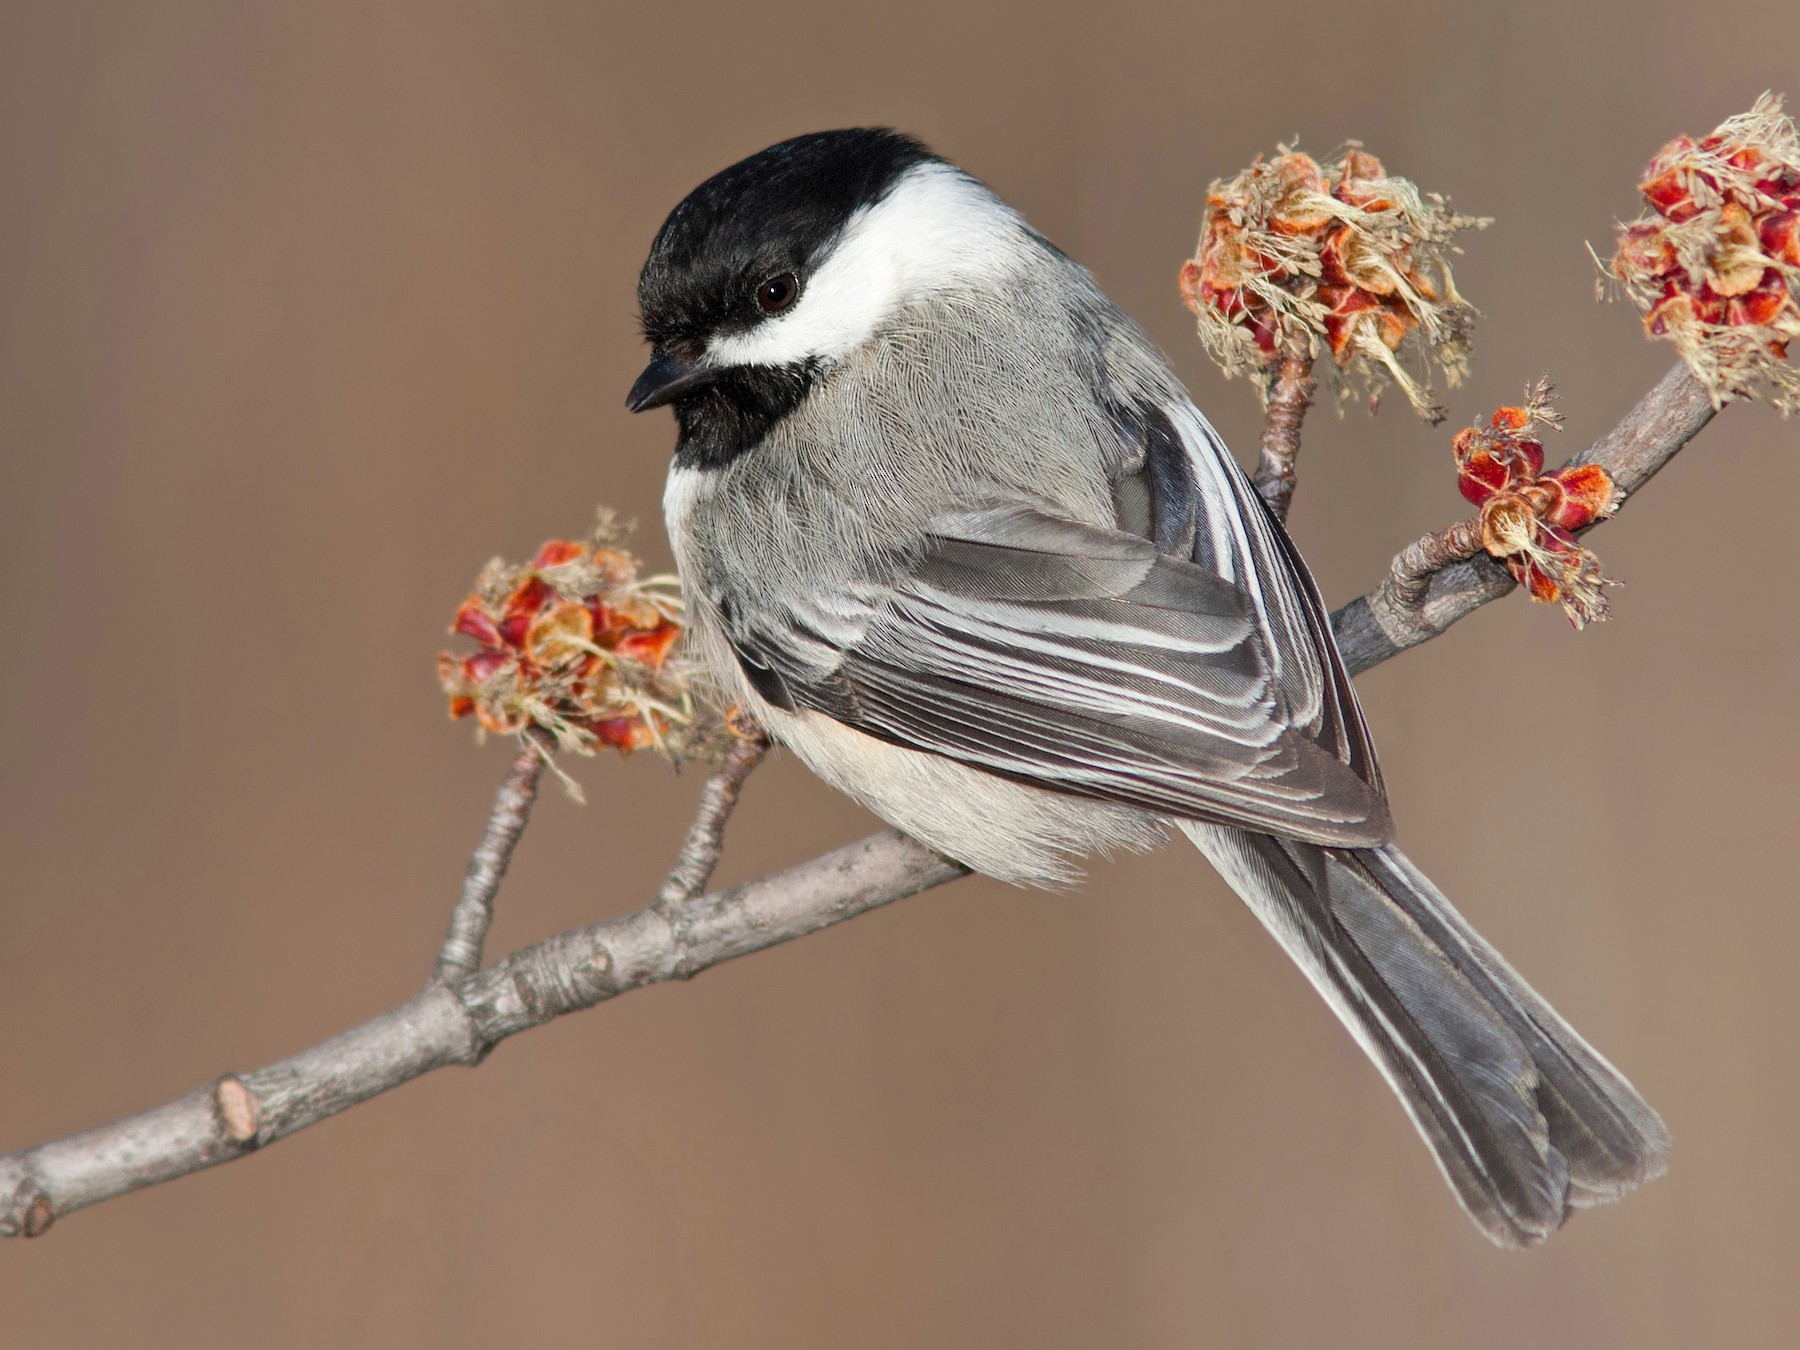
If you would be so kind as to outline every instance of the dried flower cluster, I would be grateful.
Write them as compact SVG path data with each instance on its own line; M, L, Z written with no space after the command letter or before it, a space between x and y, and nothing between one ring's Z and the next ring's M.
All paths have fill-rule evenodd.
M635 558L620 546L625 534L605 514L587 544L552 539L524 566L491 560L456 613L450 631L473 639L479 648L471 655L438 654L439 675L453 719L473 715L485 731L517 734L536 726L549 733L561 749L589 755L606 745L626 752L652 745L679 759L708 751L716 720L697 710L690 672L676 649L682 633L680 591L673 577L640 578Z
M1485 226L1488 221L1454 214L1441 196L1423 194L1406 179L1388 176L1379 160L1352 144L1323 166L1308 156L1282 147L1274 159L1258 159L1238 176L1210 184L1200 248L1181 270L1180 287L1207 351L1230 374L1260 375L1265 383L1283 343L1299 341L1332 354L1341 396L1360 388L1373 396L1389 379L1401 388L1417 412L1436 422L1443 415L1431 398L1428 373L1435 366L1454 387L1469 369L1472 307L1456 292L1447 258L1459 231ZM1425 372L1422 379L1407 369L1407 361Z
M1651 162L1639 187L1651 211L1619 229L1618 247L1609 269L1644 314L1647 332L1672 341L1697 377L1711 390L1716 405L1732 397L1766 397L1786 415L1800 409L1800 371L1786 361L1788 343L1800 336L1800 138L1779 97L1763 94L1751 111L1731 118L1698 142L1684 136L1667 143Z
M1482 548L1503 562L1536 601L1562 604L1575 628L1607 617L1604 587L1613 583L1603 575L1597 557L1577 542L1574 533L1610 515L1618 506L1618 494L1609 473L1599 465L1575 465L1544 473L1544 445L1531 434L1537 425L1560 429L1560 417L1549 409L1550 386L1542 382L1527 391L1525 405L1499 408L1486 428L1470 427L1458 433L1453 442L1460 492L1480 510L1479 523Z

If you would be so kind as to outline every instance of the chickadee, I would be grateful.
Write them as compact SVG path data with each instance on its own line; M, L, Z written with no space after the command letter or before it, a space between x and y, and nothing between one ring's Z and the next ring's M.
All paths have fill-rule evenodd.
M1396 846L1373 745L1318 591L1298 553L1146 335L1101 293L1090 276L982 185L907 135L859 128L787 140L716 174L678 205L657 234L638 286L643 330L654 355L627 397L632 412L671 405L679 428L664 506L700 654L734 697L821 777L929 847L994 878L1037 886L1069 883L1083 854L1156 846L1173 824L1209 858L1312 981L1398 1094L1462 1205L1487 1236L1505 1247L1540 1242L1577 1209L1611 1201L1665 1170L1669 1138L1661 1118L1494 952Z

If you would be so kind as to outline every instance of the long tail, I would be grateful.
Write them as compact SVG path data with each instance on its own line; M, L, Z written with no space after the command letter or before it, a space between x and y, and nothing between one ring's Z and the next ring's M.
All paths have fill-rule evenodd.
M1464 1208L1494 1243L1512 1248L1538 1243L1561 1226L1572 1210L1607 1203L1665 1171L1671 1139L1661 1119L1619 1072L1582 1040L1461 917L1398 848L1329 849L1225 827L1184 823L1183 828L1299 964L1395 1089Z

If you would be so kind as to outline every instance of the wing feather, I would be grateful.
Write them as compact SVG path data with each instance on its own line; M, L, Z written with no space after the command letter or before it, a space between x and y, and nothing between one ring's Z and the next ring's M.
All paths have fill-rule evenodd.
M1345 728L1336 717L1335 687L1321 666L1308 599L1276 534L1232 526L1238 576L1224 577L1194 561L1159 553L1156 542L1011 505L944 516L887 587L857 595L811 596L778 632L737 630L730 636L747 668L777 680L785 697L890 742L945 755L1010 778L1185 818L1241 825L1325 844L1363 845L1384 841L1390 829L1384 797L1340 748ZM1274 568L1274 594L1259 594L1255 579L1260 568ZM1205 490L1188 494L1199 511Z

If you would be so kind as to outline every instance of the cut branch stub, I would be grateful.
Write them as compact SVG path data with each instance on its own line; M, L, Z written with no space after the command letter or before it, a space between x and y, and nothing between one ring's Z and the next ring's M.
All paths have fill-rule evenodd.
M256 1097L237 1075L227 1074L214 1085L214 1097L224 1135L229 1141L242 1145L249 1145L255 1142L260 1122L260 1108Z
M35 1238L43 1235L52 1225L55 1217L53 1207L47 1197L38 1194L26 1208L20 1227L20 1235L27 1238Z

